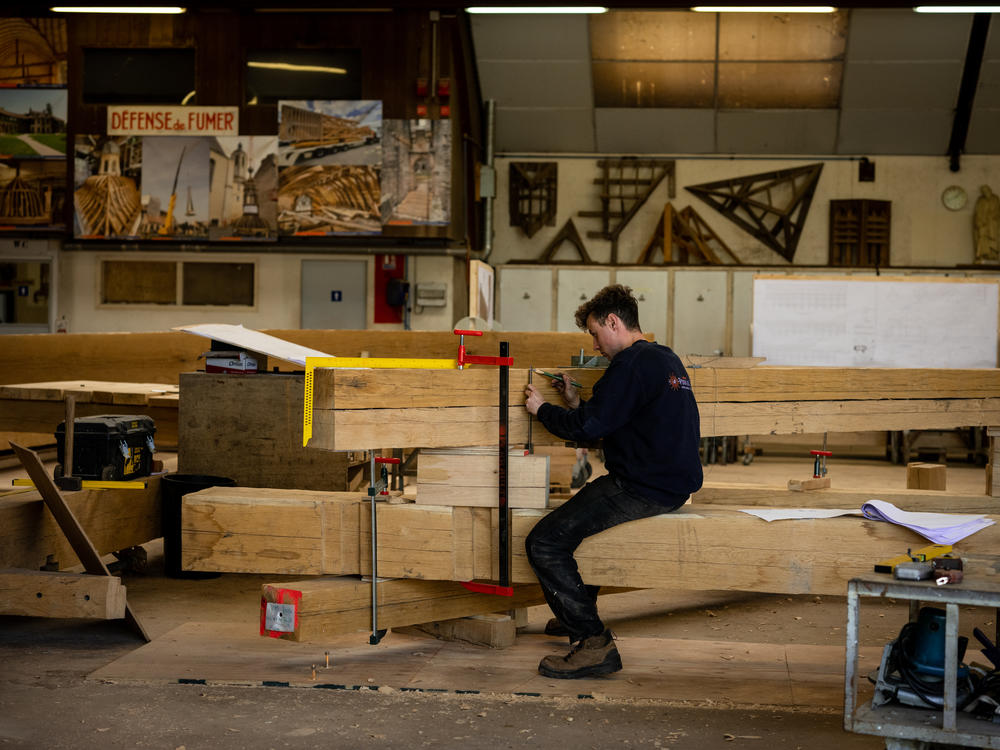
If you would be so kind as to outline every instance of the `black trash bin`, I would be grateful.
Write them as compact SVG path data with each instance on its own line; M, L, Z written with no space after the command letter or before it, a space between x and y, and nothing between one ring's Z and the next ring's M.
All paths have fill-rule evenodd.
M164 572L167 577L178 578L200 578L213 577L219 574L213 573L183 571L181 565L181 515L182 507L181 498L186 494L215 486L235 486L236 482L232 478L209 475L186 474L165 474L161 480L161 514L164 545Z

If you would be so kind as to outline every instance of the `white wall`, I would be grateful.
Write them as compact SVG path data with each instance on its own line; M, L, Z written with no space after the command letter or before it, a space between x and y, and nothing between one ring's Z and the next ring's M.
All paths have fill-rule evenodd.
M973 263L972 219L975 202L982 184L991 184L995 192L1000 191L1000 156L963 156L959 173L949 172L947 157L872 156L876 166L876 181L868 183L859 182L857 160L785 159L752 157L676 159L676 198L669 199L665 179L619 236L618 263L633 263L654 231L668 199L679 210L690 204L745 264L787 264L784 259L685 190L684 186L824 162L824 167L794 259L794 265L826 265L828 258L829 200L834 199L872 199L892 201L891 262L894 266L930 266L947 267ZM579 210L600 210L599 187L592 182L600 175L596 157L576 158L520 157L500 156L496 162L498 187L494 247L490 262L499 265L515 260L537 260L568 219L572 218L593 261L606 264L610 259L610 241L585 237L587 232L600 229L600 219L577 217ZM558 205L555 226L542 228L530 239L519 228L511 226L507 202L510 161L555 161L558 165ZM967 206L959 211L948 211L939 200L944 188L953 184L962 186L970 196ZM571 260L579 257L568 243L555 259Z
M373 324L374 256L277 253L216 253L61 251L58 256L59 276L55 318L65 314L70 332L163 331L176 326L210 322L240 324L252 329L295 329L301 326L301 264L304 259L364 259L368 266L367 320L369 328L403 330L403 324ZM100 264L103 259L244 262L256 262L256 304L252 307L190 307L155 305L105 305L100 303ZM464 268L464 259L442 256L413 256L411 260L410 281L440 281L448 284L449 293L446 307L417 309L411 316L411 328L417 330L447 330L466 312L456 308L456 291L463 300L464 292L456 289L455 270Z

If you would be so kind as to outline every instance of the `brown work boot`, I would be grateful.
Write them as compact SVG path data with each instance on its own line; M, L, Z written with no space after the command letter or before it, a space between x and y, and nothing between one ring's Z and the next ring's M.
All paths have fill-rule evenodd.
M576 643L569 653L565 656L550 655L543 658L538 669L543 676L559 679L576 679L590 676L608 674L621 670L622 666L619 653L615 645L614 638L608 629L603 634L583 639Z
M558 618L552 617L546 624L544 630L544 634L549 636L564 637L569 637L569 631Z

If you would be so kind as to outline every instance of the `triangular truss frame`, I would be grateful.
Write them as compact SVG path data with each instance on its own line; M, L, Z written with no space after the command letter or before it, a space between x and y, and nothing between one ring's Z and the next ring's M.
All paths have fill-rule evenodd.
M589 265L593 263L585 247L583 240L571 218L563 226L542 252L536 262L544 264L575 263L581 263ZM555 261L553 258L560 248L566 241L577 249L580 257L580 261Z
M687 190L790 262L794 256L823 167L822 162L805 166L687 186ZM779 203L776 193L788 197Z
M675 160L623 158L598 160L597 164L602 172L601 177L594 178L593 183L600 186L601 209L597 211L578 211L578 217L600 218L602 222L601 230L587 231L587 237L609 240L611 244L610 264L618 264L618 238L622 231L664 179L668 178L668 197L675 197Z
M721 258L727 254L734 264L743 265L739 259L693 207L688 206L678 212L669 201L664 207L662 218L638 258L637 264L652 264L656 263L658 249L662 264L685 264L701 262L718 265L729 263Z

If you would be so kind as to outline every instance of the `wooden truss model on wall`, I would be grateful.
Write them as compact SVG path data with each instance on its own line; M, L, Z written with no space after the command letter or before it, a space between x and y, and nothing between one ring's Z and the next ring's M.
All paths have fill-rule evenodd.
M678 212L669 201L664 208L662 219L637 260L638 264L653 264L657 262L657 250L661 250L662 264L690 264L695 263L724 264L730 262L721 256L726 255L736 264L743 264L725 243L693 208L688 206Z
M611 242L610 264L618 263L617 247L619 235L664 178L668 178L668 197L675 197L675 162L671 160L625 158L597 161L603 174L592 181L600 187L601 210L597 211L578 211L579 217L600 218L602 223L601 231L587 231L587 237L605 239Z
M580 263L589 265L593 263L587 252L583 241L572 219L568 220L546 247L537 260L538 263L549 264L570 262L575 263ZM580 261L556 261L554 258L563 245L568 242L578 251Z
M543 225L554 226L557 204L558 163L554 162L511 162L509 172L509 204L510 224L521 228L528 237L532 237Z
M685 187L692 193L790 262L793 258L823 166L819 163L800 167L723 180Z

